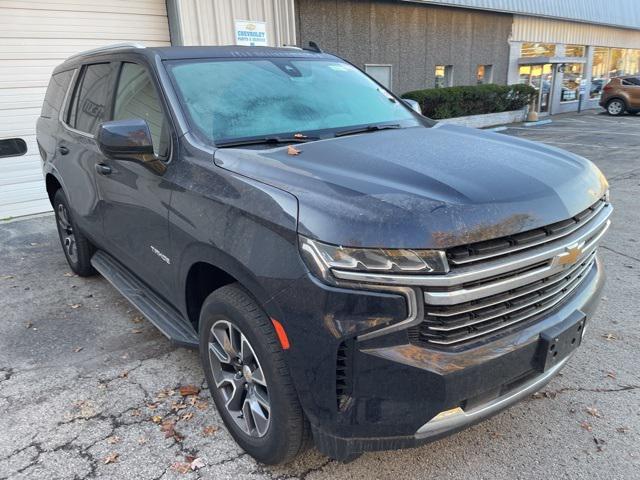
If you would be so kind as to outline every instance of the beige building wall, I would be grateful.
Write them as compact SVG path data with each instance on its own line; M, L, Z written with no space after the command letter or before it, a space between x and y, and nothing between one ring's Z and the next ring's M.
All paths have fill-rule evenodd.
M628 29L581 23L550 19L536 17L515 15L514 20L511 41L517 41L564 44L590 45L607 47L640 49L640 31Z
M266 22L267 38L269 45L273 46L294 45L296 40L295 29L294 0L173 0L177 28L172 29L172 44L177 45L220 45L235 44L235 20L262 21Z

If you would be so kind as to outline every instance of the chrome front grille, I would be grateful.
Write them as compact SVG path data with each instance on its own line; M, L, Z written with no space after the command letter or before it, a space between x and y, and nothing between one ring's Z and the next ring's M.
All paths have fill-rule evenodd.
M464 343L538 317L545 312L560 304L576 290L594 267L598 244L610 224L611 206L603 200L569 220L519 235L491 241L490 248L481 243L453 249L447 254L453 266L450 275L461 278L476 271L487 271L487 275L444 288L423 287L425 302L423 321L410 333L414 341L446 346ZM572 254L576 257L562 261L563 256ZM527 238L527 242L519 242L516 237ZM503 244L503 249L494 247Z
M603 199L570 219L524 233L450 249L447 254L450 266L450 273L439 275L417 275L337 271L332 272L341 281L356 282L363 288L373 287L406 294L410 313L407 319L390 327L362 335L360 339L372 338L392 330L409 327L410 339L416 343L443 346L459 345L535 319L563 302L576 290L594 267L598 244L610 225L611 205ZM417 304L417 292L422 292L423 308Z

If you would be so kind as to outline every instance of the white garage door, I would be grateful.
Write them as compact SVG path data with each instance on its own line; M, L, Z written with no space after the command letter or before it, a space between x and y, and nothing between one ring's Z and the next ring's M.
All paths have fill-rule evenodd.
M35 127L51 72L55 66L74 53L104 45L126 42L138 42L150 46L170 45L165 0L0 0L0 139L19 137L25 140L28 150L24 156L0 158L0 219L48 211L50 207L46 195L35 137Z

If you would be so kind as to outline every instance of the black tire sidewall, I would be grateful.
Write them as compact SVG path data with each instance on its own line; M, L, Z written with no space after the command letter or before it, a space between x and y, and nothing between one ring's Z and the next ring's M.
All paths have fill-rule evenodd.
M53 207L59 239L66 259L73 272L81 276L89 276L96 273L90 263L93 252L93 248L90 243L78 228L64 191L60 188L55 194L53 200ZM67 211L68 220L72 227L76 242L77 260L73 261L69 256L64 246L64 241L58 220L58 207L61 203Z
M200 355L207 382L218 411L231 435L241 447L257 460L267 464L277 464L290 459L289 453L292 449L291 441L301 443L302 431L298 435L290 429L296 429L295 420L296 415L295 408L299 409L299 405L291 405L291 392L286 391L292 387L288 380L282 378L283 374L288 376L288 372L281 372L282 359L277 359L283 352L273 348L273 341L277 342L268 318L251 297L239 287L227 286L220 290L238 289L252 301L260 312L252 315L225 299L224 292L216 291L206 299L201 310L200 321ZM267 384L271 409L269 430L262 438L251 437L238 428L225 406L220 393L215 386L208 355L208 338L210 329L215 322L223 319L229 321L239 328L248 340L259 359ZM297 450L301 447L293 445L293 450Z

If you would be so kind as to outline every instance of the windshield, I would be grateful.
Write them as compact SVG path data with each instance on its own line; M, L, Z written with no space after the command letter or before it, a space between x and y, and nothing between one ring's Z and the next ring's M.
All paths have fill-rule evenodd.
M214 142L248 138L322 131L335 132L346 128L363 125L392 124L403 127L421 125L408 108L353 66L338 60L273 58L250 60L241 59L189 60L168 63L168 68L192 123L205 137Z

